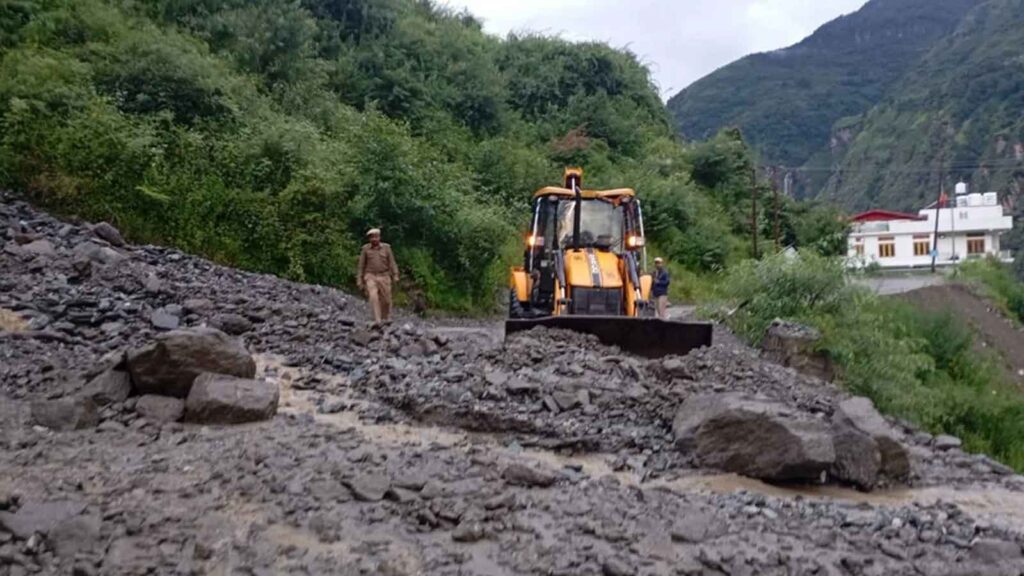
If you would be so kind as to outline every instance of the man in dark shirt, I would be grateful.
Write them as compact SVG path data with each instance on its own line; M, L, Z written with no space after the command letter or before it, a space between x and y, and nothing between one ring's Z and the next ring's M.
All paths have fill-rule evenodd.
M380 241L381 234L379 229L375 228L367 232L369 243L363 245L359 259L357 274L357 284L360 289L366 292L374 314L375 322L380 323L389 322L392 297L392 282L397 283L399 279L399 272L390 245Z
M667 319L667 306L668 302L667 298L669 287L671 281L669 273L661 257L655 258L655 270L653 276L652 296L655 298L657 306L657 314L660 319Z

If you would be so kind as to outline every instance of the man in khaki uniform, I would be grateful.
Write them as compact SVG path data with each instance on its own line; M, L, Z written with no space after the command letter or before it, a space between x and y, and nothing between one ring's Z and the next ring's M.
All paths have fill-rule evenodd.
M357 284L360 289L366 292L373 310L375 321L379 323L385 323L390 321L392 282L398 283L399 273L390 245L380 241L380 230L375 228L366 232L370 243L363 245L359 259L357 275Z

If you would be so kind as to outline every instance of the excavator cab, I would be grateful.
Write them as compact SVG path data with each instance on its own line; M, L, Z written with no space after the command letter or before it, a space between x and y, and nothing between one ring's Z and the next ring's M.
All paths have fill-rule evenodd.
M652 277L646 273L647 261L641 202L632 188L599 191L582 189L583 170L569 167L565 172L562 187L547 187L535 192L530 230L526 238L523 265L512 269L509 310L506 335L540 326L564 328L597 335L603 341L641 355L654 357L672 354L684 354L695 348L711 344L710 324L666 322L656 318L651 296Z

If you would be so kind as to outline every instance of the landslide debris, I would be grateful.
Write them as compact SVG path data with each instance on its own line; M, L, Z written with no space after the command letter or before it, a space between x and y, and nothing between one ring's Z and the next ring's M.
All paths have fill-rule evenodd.
M8 231L0 258L0 305L26 322L25 330L0 332L0 576L19 574L567 574L1020 574L1023 535L1010 524L976 519L953 503L900 501L884 506L840 500L777 497L747 492L711 493L691 491L673 480L714 472L701 442L722 443L712 412L687 421L698 449L680 449L673 421L701 397L733 407L755 402L754 418L791 414L831 439L850 436L871 455L868 463L820 462L828 476L844 465L863 487L892 483L905 474L899 448L907 455L908 483L1021 493L1021 479L986 457L965 454L952 438L934 438L882 416L837 389L767 361L721 334L721 345L680 358L644 361L580 336L537 331L501 345L487 324L451 327L408 320L378 331L367 328L362 308L341 292L223 268L167 249L114 243L109 230L61 222L3 196L0 221ZM154 369L159 384L140 395L129 357L177 338L170 325L196 335L219 329L234 374L211 374L205 347L193 347L174 367ZM570 453L606 461L611 473L594 473L563 458ZM194 392L217 424L187 423ZM240 426L224 424L250 419L222 409L224 398L265 419ZM282 361L251 370L237 349ZM444 425L447 437L426 432Z

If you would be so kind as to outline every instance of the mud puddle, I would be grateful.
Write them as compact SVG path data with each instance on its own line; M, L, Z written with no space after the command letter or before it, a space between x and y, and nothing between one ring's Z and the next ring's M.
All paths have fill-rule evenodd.
M612 476L625 485L648 489L660 488L681 493L725 494L745 492L781 499L804 499L897 508L912 505L930 505L942 502L955 504L978 520L1003 528L1024 533L1024 493L997 487L980 486L960 489L948 487L898 488L867 493L834 485L812 486L780 486L733 474L709 474L694 470L694 474L645 481L641 475L628 471L616 471L612 465L617 455L596 453L582 454L565 454L552 450L520 447L500 433L480 433L425 424L376 424L362 421L358 409L373 405L368 401L352 397L345 392L347 385L344 376L321 373L315 374L324 382L334 384L339 392L332 396L342 399L350 408L334 414L318 414L314 400L316 392L294 389L292 383L311 374L303 368L283 366L281 359L270 355L257 355L258 372L281 387L281 412L313 414L317 422L357 431L373 443L391 448L439 446L466 451L483 446L504 460L525 460L555 469L571 469L593 478Z

